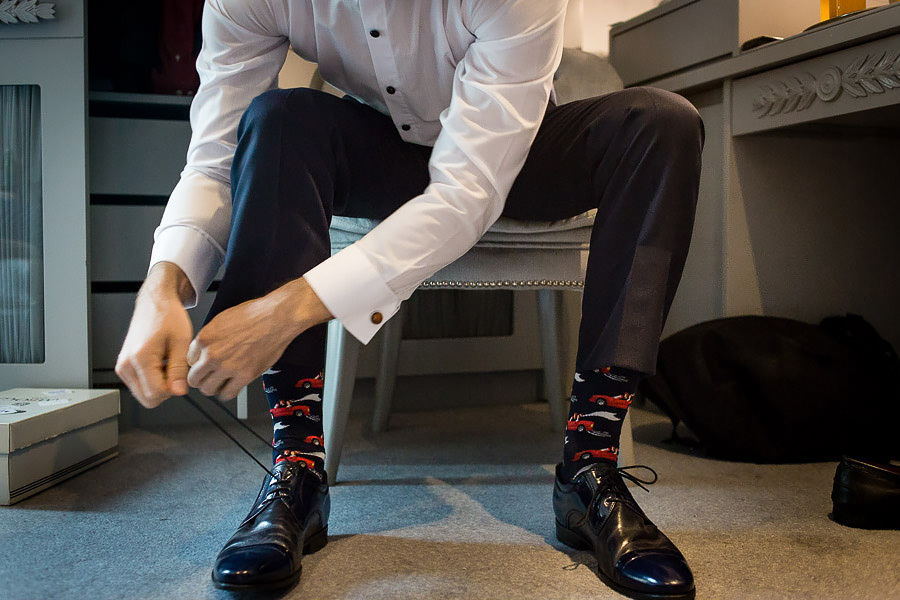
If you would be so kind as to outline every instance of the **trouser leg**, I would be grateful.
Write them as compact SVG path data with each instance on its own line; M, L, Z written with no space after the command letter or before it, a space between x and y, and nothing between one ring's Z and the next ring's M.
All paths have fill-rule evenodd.
M271 91L255 98L241 120L232 172L232 208L231 231L225 259L223 278L207 320L229 307L259 297L298 277L330 256L328 229L333 213L381 219L424 189L428 182L427 161L431 149L403 142L390 119L355 101L305 89ZM304 332L289 345L279 362L320 369L324 362L325 325L321 325Z
M581 369L615 365L653 373L659 336L680 277L690 241L698 187L702 124L695 109L680 96L641 87L549 109L528 158L508 198L504 214L515 218L553 220L598 207L587 270L577 363ZM257 297L302 274L329 256L328 229L332 213L381 219L423 190L428 182L428 148L403 142L389 118L356 102L302 89L268 92L255 100L242 120L232 174L233 214L223 280L209 318L232 305ZM324 327L316 327L303 334L289 346L282 359L291 364L322 364Z
M575 215L592 208L599 208L592 233L586 276L576 365L580 371L614 365L646 373L654 373L659 336L679 281L690 243L698 191L703 130L698 112L680 96L650 88L636 88L549 109L528 158L508 198L504 214L513 218L551 220Z

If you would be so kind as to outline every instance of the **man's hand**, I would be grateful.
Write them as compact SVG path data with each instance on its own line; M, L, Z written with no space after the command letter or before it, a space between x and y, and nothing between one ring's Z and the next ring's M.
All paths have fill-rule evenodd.
M183 303L193 292L186 275L172 263L162 262L154 266L138 293L133 314L123 346L119 354L115 370L118 375L141 404L148 408L156 407L172 395L185 395L188 390L187 378L188 366L186 357L193 329Z
M221 401L235 398L238 392L277 361L289 343L298 335L313 325L327 321L332 316L302 277L273 291L261 298L245 302L221 312L204 327L190 345L187 357L190 368L187 379L188 383L208 396L217 396Z

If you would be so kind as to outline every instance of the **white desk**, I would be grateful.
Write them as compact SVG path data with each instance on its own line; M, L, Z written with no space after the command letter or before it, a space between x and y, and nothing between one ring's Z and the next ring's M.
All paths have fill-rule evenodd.
M681 289L673 307L667 332L707 319L742 314L766 314L815 322L827 315L855 312L867 318L895 347L900 347L900 237L895 232L900 219L900 159L900 5L891 5L743 53L737 52L672 74L640 79L619 71L626 85L651 85L683 94L698 107L706 125L707 138L695 236Z

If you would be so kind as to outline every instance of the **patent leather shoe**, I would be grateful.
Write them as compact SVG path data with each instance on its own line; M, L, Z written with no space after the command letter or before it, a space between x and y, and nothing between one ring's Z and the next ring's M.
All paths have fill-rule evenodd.
M317 551L327 544L327 523L330 507L327 482L319 479L313 472L298 464L285 461L273 467L272 475L267 474L252 509L218 555L212 574L213 584L219 588L233 590L256 590L286 587L297 582L300 576L302 555Z
M671 600L693 599L695 595L693 575L683 556L671 541L654 525L637 504L623 481L623 475L639 484L655 482L655 477L650 481L641 480L610 463L597 463L580 471L570 484L561 480L558 465L553 496L553 502L558 540L575 549L593 551L598 564L598 574L605 583L621 594L640 600L660 599Z
M835 472L832 494L833 510L829 516L836 522L846 526L870 529L900 529L900 467L887 463L878 463L844 456L841 460Z

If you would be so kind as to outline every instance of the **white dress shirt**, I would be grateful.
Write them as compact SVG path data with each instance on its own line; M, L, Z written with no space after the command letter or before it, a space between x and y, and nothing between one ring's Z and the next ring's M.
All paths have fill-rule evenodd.
M350 333L365 344L424 280L468 251L501 214L504 202L536 135L551 92L553 75L561 60L565 0L208 0L203 11L203 46L197 62L201 84L191 106L192 137L185 168L155 232L151 262L172 261L185 272L196 292L204 292L221 266L230 233L231 197L229 174L235 149L237 124L253 97L274 88L289 46L302 57L318 64L323 80L393 119L403 140L434 147L429 164L430 184L357 243L343 250L303 275L323 303Z

